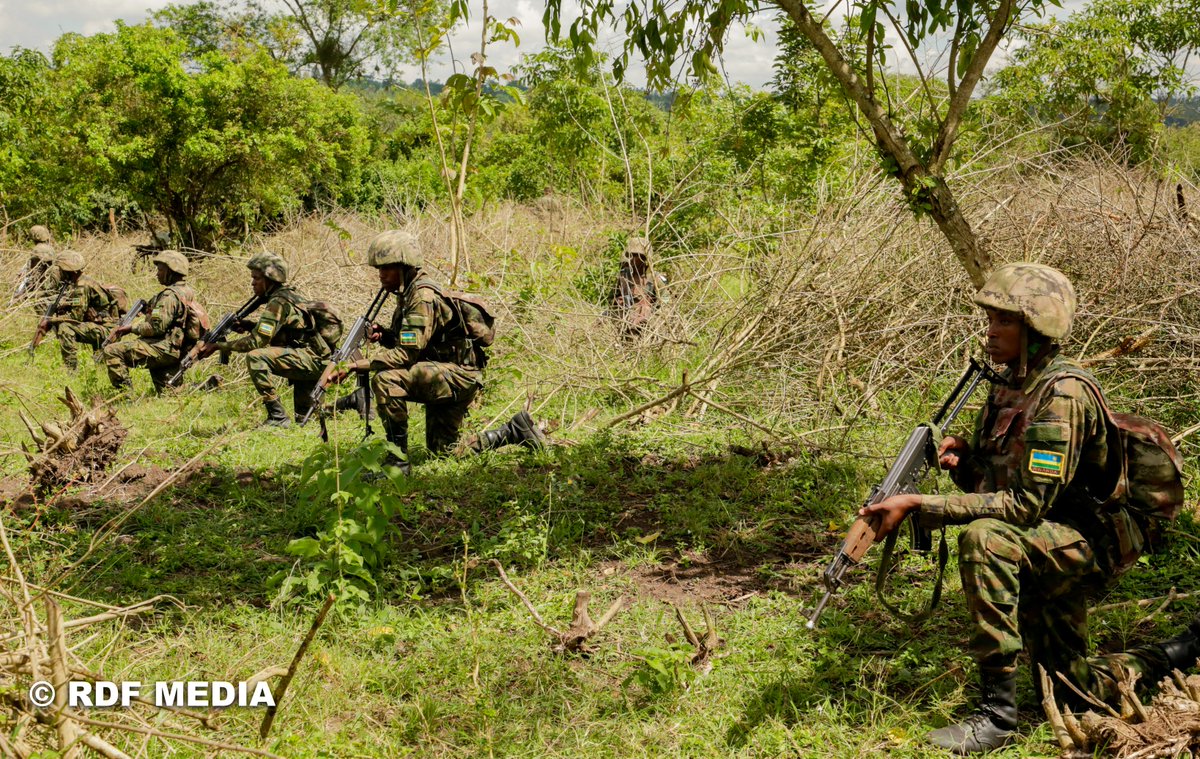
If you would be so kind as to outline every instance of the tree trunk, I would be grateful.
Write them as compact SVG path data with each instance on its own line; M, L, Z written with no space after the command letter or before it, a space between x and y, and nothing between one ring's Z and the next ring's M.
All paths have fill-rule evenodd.
M824 30L819 20L813 17L804 0L775 0L775 4L786 12L803 35L812 43L839 84L870 125L880 152L894 160L896 165L895 173L909 197L929 202L927 211L947 239L958 260L977 289L984 284L989 267L989 257L963 214L940 171L933 172L917 157L903 131L889 118L888 114ZM952 129L946 140L953 142Z

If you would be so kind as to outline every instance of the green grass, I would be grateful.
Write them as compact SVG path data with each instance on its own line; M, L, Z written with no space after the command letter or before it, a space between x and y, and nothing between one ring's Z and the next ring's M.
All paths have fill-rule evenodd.
M808 453L767 469L728 450L729 436L718 424L667 440L652 427L586 435L546 452L504 451L466 459L430 459L416 442L414 477L383 485L383 498L396 507L366 604L339 606L310 649L264 748L288 756L697 756L929 756L922 734L964 714L973 696L974 667L964 649L966 618L953 563L948 571L944 611L915 631L878 609L867 570L833 603L816 634L805 630L803 613L819 596L819 572L899 435L864 424L834 453ZM300 466L319 446L314 429L253 430L263 414L235 367L222 370L232 381L219 391L154 398L139 371L134 399L115 402L131 433L118 461L172 468L215 444L201 468L133 514L109 541L69 575L61 590L107 603L127 603L166 593L182 602L83 642L79 656L114 679L244 679L270 665L286 665L316 612L314 599L279 602L268 580L282 570L303 573L307 564L286 551L290 541L326 530L331 506L306 497ZM9 508L3 515L23 569L32 583L53 577L84 555L96 530L139 500L94 500L71 490L62 501ZM11 446L24 435L15 413L22 402L40 418L62 415L53 400L63 384L104 395L106 382L92 365L68 379L50 341L31 364L19 349L0 358L0 424ZM622 593L632 601L597 638L591 656L561 656L484 559L498 558L549 624L565 629L576 589L592 590L594 617ZM1168 550L1122 580L1106 601L1134 599L1195 587L1199 531L1189 518L1180 524ZM696 626L705 600L724 643L708 672L655 678L652 665L677 663L680 629L665 597L675 598ZM1105 651L1152 639L1175 627L1195 606L1183 601L1147 623L1145 611L1127 607L1095 615L1093 639ZM1024 682L1022 741L998 756L1043 756L1057 751ZM934 576L931 559L910 558L892 585L907 605L922 601ZM208 737L255 746L260 711L231 709ZM346 416L333 426L334 449L343 459L359 441L360 424ZM512 395L493 385L475 419L499 414ZM21 478L24 459L11 454L2 463L5 476ZM174 716L163 729L195 729ZM163 745L151 741L148 756L167 755ZM92 613L69 603L69 617ZM424 439L420 421L411 439Z

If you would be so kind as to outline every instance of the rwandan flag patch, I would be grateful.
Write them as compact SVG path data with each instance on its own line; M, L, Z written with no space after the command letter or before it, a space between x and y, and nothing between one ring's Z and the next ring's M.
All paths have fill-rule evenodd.
M275 323L270 321L260 321L258 328L259 333L267 337L273 336L275 329Z
M414 331L401 331L399 341L401 346L415 346L417 343L417 333Z
M1031 451L1028 468L1030 473L1062 479L1064 466L1064 454L1052 451L1035 449Z

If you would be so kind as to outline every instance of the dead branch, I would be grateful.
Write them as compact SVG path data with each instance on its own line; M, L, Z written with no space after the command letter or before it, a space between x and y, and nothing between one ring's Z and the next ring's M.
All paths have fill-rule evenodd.
M707 627L703 635L697 635L679 607L673 605L675 615L683 630L684 637L696 650L690 661L693 667L705 672L711 669L711 659L716 650L723 646L724 642L718 635L714 624L708 610L707 605L701 603L701 609Z
M618 597L609 607L598 621L592 621L589 612L591 593L585 590L577 591L574 603L571 623L566 631L560 631L546 623L526 596L511 582L499 561L492 558L490 563L497 569L502 581L511 592L519 598L537 625L555 639L552 648L556 653L590 653L593 649L589 641L608 624L623 607L627 600L625 596Z
M265 740L269 732L283 697L294 676L303 657L336 600L334 595L330 594L326 599L322 607L313 621L307 634L301 643L285 673L278 684L273 694L273 704L268 707L260 727L259 735L261 740Z

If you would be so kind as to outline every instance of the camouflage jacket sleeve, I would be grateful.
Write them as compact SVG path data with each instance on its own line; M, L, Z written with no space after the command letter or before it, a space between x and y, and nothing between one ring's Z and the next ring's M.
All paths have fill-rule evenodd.
M418 287L393 314L392 324L385 337L385 345L395 345L370 357L370 371L378 371L409 367L417 362L419 357L436 335L437 331L443 328L448 319L436 291L428 287Z
M87 278L81 278L66 294L59 303L54 322L92 322L100 324L107 323L111 301L109 297L96 282Z
M263 308L255 325L248 333L230 341L220 341L216 344L219 349L234 352L247 352L260 348L279 345L283 335L293 330L304 330L304 315L283 297L272 297Z
M149 313L140 318L132 327L131 332L139 337L155 340L166 337L171 330L181 324L183 320L185 307L176 292L170 288L166 288L157 295L150 307Z
M1087 441L1104 432L1103 412L1087 387L1077 379L1067 377L1058 381L1044 393L1025 432L1019 455L1014 457L1007 473L1008 488L997 492L979 492L950 496L927 495L922 497L919 513L920 524L927 528L966 523L981 518L991 517L1015 525L1032 525L1042 519L1072 481L1081 462Z

